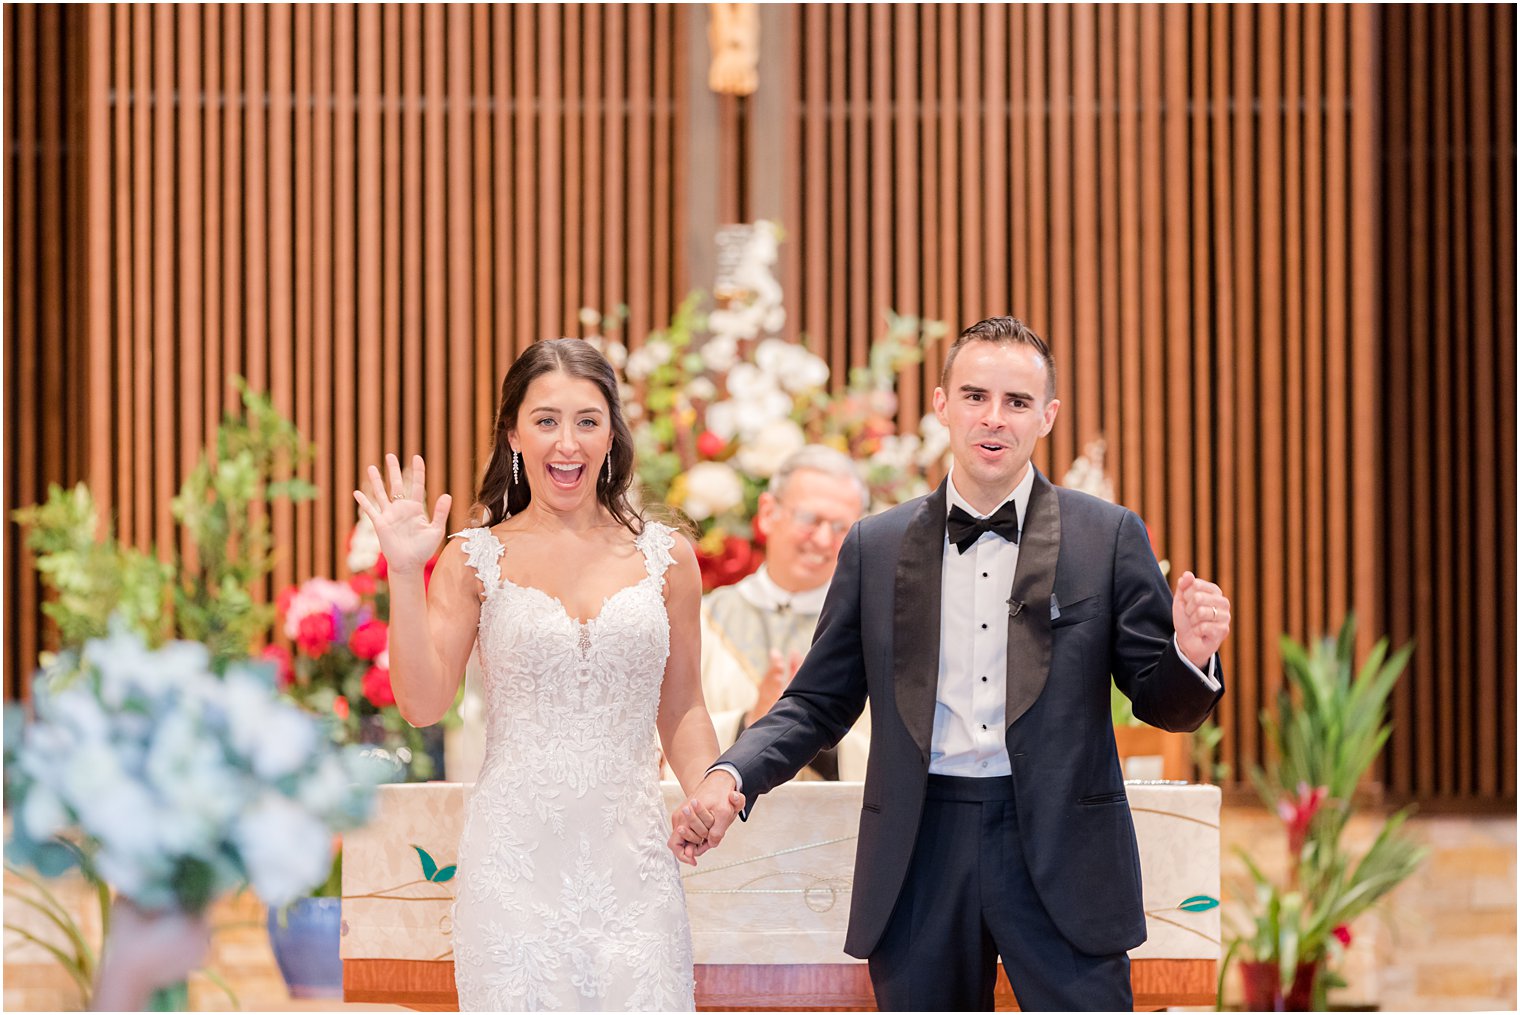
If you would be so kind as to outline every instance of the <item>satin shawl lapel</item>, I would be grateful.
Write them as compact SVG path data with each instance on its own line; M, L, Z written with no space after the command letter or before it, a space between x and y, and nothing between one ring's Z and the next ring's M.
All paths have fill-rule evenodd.
M904 533L895 573L893 646L895 695L898 712L927 764L931 743L938 677L943 563L946 517L946 491L944 483L921 503Z
M1048 678L1051 654L1050 608L1061 541L1060 511L1056 489L1037 470L1020 536L1018 563L1011 591L1007 641L1006 719L1009 727L1026 712L1038 698Z

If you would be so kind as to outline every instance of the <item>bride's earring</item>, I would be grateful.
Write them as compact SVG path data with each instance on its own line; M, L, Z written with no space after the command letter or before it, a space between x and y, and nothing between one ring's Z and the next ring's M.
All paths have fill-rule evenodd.
M519 457L518 453L515 449L512 453L512 480L514 485L518 484L519 480Z
M611 451L610 448L606 458L607 467L606 472L607 483L610 487L613 479L612 472L612 462Z

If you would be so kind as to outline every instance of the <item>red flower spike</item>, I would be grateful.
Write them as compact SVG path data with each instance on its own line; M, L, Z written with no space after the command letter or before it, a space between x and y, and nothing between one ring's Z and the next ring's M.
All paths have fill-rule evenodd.
M1289 856L1296 859L1300 855L1310 824L1327 797L1328 789L1322 786L1311 788L1305 783L1299 783L1297 799L1287 798L1278 801L1278 814L1287 827L1289 842Z
M1332 932L1333 936L1339 941L1343 947L1349 948L1352 941L1352 935L1348 925L1343 924L1336 927Z

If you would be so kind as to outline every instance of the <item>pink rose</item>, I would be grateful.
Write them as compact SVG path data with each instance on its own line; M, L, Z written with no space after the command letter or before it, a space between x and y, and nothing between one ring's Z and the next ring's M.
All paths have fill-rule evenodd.
M387 648L388 628L385 622L377 620L370 620L358 626L350 637L348 645L357 657L371 661Z
M296 637L297 646L302 652L314 658L321 656L332 644L336 635L334 620L330 612L307 614L300 622Z
M362 681L363 693L373 706L379 708L384 708L395 704L395 697L388 671L373 665L365 674Z

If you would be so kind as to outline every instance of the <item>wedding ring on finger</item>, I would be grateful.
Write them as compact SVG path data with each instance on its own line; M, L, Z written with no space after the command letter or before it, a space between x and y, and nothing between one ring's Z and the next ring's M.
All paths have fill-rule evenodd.
M1217 607L1211 605L1212 615L1212 620L1217 622L1219 614Z

